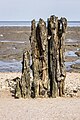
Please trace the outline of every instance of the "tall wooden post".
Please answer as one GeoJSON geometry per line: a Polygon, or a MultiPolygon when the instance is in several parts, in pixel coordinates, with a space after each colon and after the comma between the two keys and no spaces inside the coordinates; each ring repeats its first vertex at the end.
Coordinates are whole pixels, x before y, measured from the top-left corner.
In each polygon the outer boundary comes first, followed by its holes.
{"type": "Polygon", "coordinates": [[[40,19],[38,25],[37,26],[36,33],[37,31],[36,37],[38,45],[39,53],[39,69],[40,83],[40,87],[39,90],[40,88],[39,95],[42,96],[47,97],[48,83],[48,51],[47,47],[48,49],[47,35],[47,31],[46,24],[43,19],[40,19]]]}
{"type": "Polygon", "coordinates": [[[51,16],[48,20],[48,55],[49,63],[48,61],[49,65],[48,63],[49,67],[48,65],[49,69],[49,73],[50,81],[50,86],[51,90],[49,91],[51,91],[51,95],[52,97],[56,97],[57,95],[57,78],[56,73],[57,59],[57,45],[58,39],[57,35],[58,29],[58,18],[54,16],[51,16]]]}
{"type": "Polygon", "coordinates": [[[40,78],[39,75],[39,51],[37,42],[36,37],[36,24],[35,20],[33,20],[31,26],[31,38],[30,39],[31,47],[32,61],[32,68],[33,74],[33,78],[34,92],[33,90],[34,94],[34,97],[39,97],[39,82],[40,78]]]}
{"type": "Polygon", "coordinates": [[[65,62],[65,53],[64,55],[65,51],[65,37],[67,25],[67,21],[66,18],[61,18],[58,22],[58,47],[59,45],[58,51],[59,61],[57,63],[57,78],[59,90],[59,96],[65,95],[64,94],[64,86],[66,74],[66,70],[64,62],[65,62]]]}

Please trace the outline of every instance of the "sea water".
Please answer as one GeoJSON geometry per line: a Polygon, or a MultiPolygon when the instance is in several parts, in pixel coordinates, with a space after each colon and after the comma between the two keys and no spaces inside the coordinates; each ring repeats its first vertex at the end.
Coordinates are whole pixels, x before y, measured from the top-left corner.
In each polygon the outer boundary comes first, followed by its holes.
{"type": "Polygon", "coordinates": [[[31,21],[0,21],[0,26],[31,26],[31,21]]]}
{"type": "Polygon", "coordinates": [[[22,68],[22,66],[21,61],[14,60],[6,61],[2,60],[4,61],[0,60],[0,72],[21,72],[22,68]]]}
{"type": "MultiPolygon", "coordinates": [[[[0,26],[31,26],[31,21],[0,21],[0,26]]],[[[80,26],[80,21],[68,21],[68,26],[73,27],[80,26]]],[[[38,22],[39,21],[36,21],[36,25],[38,22]]],[[[47,23],[47,22],[46,21],[46,23],[47,23]]]]}

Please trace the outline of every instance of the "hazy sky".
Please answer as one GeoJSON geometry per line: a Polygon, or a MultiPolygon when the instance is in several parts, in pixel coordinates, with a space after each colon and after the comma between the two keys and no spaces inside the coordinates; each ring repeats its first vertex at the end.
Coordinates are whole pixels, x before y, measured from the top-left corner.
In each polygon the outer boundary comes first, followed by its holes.
{"type": "Polygon", "coordinates": [[[31,20],[35,18],[37,21],[39,18],[43,18],[45,20],[51,15],[55,15],[59,17],[65,17],[69,20],[80,20],[80,0],[0,0],[0,21],[3,20],[21,20],[19,21],[24,20],[31,20]]]}

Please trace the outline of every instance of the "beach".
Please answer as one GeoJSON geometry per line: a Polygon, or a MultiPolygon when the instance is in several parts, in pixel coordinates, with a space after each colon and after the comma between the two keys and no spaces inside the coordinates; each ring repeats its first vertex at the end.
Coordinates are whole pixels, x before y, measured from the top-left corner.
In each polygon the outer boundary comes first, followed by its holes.
{"type": "Polygon", "coordinates": [[[21,77],[22,65],[22,60],[23,52],[30,49],[29,36],[30,38],[30,27],[12,27],[6,26],[8,27],[0,27],[0,64],[1,62],[0,69],[0,119],[3,120],[49,120],[79,120],[80,118],[80,93],[80,27],[68,27],[67,30],[65,42],[65,57],[66,71],[65,90],[65,96],[61,98],[60,97],[54,98],[48,98],[40,99],[42,98],[34,99],[15,99],[11,92],[12,86],[12,80],[17,77],[21,77]]]}
{"type": "Polygon", "coordinates": [[[76,98],[70,98],[64,99],[66,98],[47,99],[43,98],[45,99],[18,99],[19,100],[11,99],[0,99],[0,119],[3,120],[79,120],[80,118],[80,99],[76,98]]]}

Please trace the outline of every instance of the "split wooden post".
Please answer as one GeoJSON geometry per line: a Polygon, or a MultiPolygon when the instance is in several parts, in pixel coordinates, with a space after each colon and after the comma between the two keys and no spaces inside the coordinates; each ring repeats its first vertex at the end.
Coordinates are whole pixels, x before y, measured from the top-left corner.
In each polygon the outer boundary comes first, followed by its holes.
{"type": "Polygon", "coordinates": [[[49,60],[48,65],[49,71],[50,85],[50,89],[51,95],[52,97],[56,97],[57,95],[57,79],[56,72],[57,68],[56,70],[57,64],[57,51],[58,37],[57,35],[58,31],[58,18],[55,16],[51,16],[48,20],[48,62],[49,60]]]}
{"type": "Polygon", "coordinates": [[[29,98],[30,96],[30,51],[26,51],[28,52],[24,52],[23,55],[23,62],[22,67],[23,65],[22,69],[23,67],[22,71],[21,82],[20,81],[21,87],[21,96],[24,98],[29,98]]]}
{"type": "Polygon", "coordinates": [[[57,63],[57,77],[59,92],[59,96],[63,96],[65,92],[64,91],[64,87],[66,74],[66,70],[64,62],[65,62],[65,37],[67,26],[67,22],[66,18],[61,18],[58,22],[58,44],[59,48],[58,49],[58,53],[59,59],[57,63]]]}
{"type": "Polygon", "coordinates": [[[36,24],[35,20],[33,20],[31,26],[31,35],[30,39],[31,49],[32,61],[32,65],[33,79],[33,86],[34,84],[33,88],[34,86],[34,92],[33,90],[34,96],[35,97],[39,97],[39,79],[40,81],[39,72],[39,51],[36,37],[36,24]]]}
{"type": "Polygon", "coordinates": [[[47,47],[48,49],[47,35],[47,31],[46,24],[43,19],[40,19],[36,29],[36,34],[37,32],[36,37],[38,46],[39,54],[39,72],[40,80],[39,84],[40,82],[39,88],[40,86],[39,91],[40,89],[39,94],[40,96],[47,97],[48,85],[48,51],[47,47]]]}

